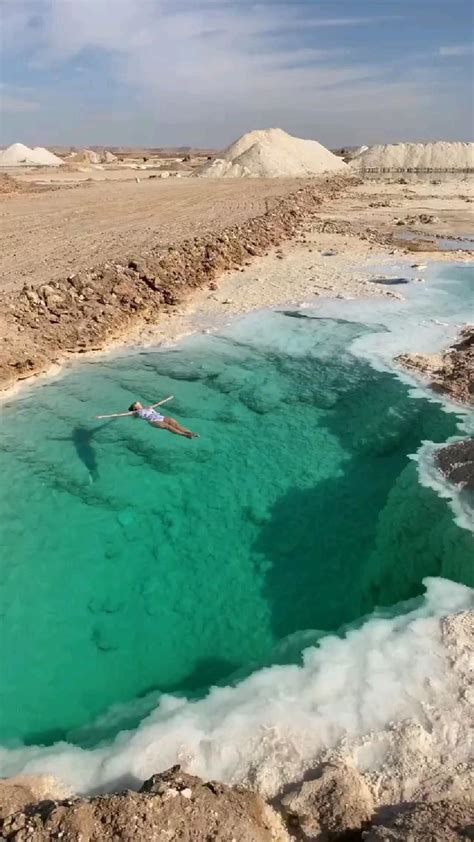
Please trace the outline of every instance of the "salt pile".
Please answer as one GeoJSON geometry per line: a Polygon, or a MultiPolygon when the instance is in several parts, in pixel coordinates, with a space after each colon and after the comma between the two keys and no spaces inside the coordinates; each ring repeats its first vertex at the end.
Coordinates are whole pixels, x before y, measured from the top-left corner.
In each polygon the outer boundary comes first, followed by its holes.
{"type": "Polygon", "coordinates": [[[36,147],[32,149],[20,143],[15,143],[0,153],[0,166],[58,166],[62,164],[63,160],[46,149],[41,147],[36,147]]]}
{"type": "Polygon", "coordinates": [[[413,143],[379,144],[370,147],[357,156],[350,162],[350,166],[357,169],[392,170],[468,170],[474,168],[474,142],[450,142],[438,141],[427,143],[413,143]]]}
{"type": "Polygon", "coordinates": [[[67,163],[84,163],[98,165],[96,164],[111,163],[117,161],[117,157],[107,150],[99,152],[89,149],[83,149],[78,152],[73,153],[69,155],[65,159],[67,163]]]}
{"type": "Polygon", "coordinates": [[[351,154],[353,158],[357,157],[365,152],[369,149],[369,146],[365,145],[363,145],[359,147],[351,154]]]}
{"type": "Polygon", "coordinates": [[[262,177],[267,178],[290,177],[310,177],[326,172],[342,171],[347,169],[347,165],[340,159],[316,141],[296,138],[277,128],[249,131],[223,151],[217,159],[205,165],[197,174],[201,177],[213,178],[230,177],[239,178],[262,177]]]}

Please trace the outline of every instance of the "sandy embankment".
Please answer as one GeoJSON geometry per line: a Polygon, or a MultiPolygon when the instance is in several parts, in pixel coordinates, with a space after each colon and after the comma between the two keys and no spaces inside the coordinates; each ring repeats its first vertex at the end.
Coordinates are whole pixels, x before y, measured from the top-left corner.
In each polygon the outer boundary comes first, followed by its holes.
{"type": "Polygon", "coordinates": [[[317,212],[324,200],[347,190],[350,185],[346,179],[332,180],[301,188],[277,202],[265,212],[244,222],[173,246],[157,246],[128,259],[125,263],[107,262],[95,268],[73,273],[62,279],[37,286],[15,287],[0,294],[0,324],[4,341],[0,352],[0,385],[7,387],[24,378],[48,369],[51,365],[59,362],[68,354],[100,349],[125,336],[145,323],[155,324],[166,310],[187,299],[192,291],[212,284],[223,272],[250,263],[251,258],[268,252],[270,248],[293,237],[311,220],[315,220],[317,212]]]}
{"type": "MultiPolygon", "coordinates": [[[[121,204],[118,227],[111,239],[130,243],[129,257],[114,258],[99,265],[44,284],[21,285],[21,277],[14,273],[14,251],[6,249],[3,263],[9,287],[0,293],[2,345],[0,349],[0,387],[9,388],[19,381],[52,368],[74,354],[110,348],[132,342],[154,342],[172,339],[195,329],[213,317],[320,295],[396,295],[400,293],[369,284],[364,266],[369,258],[380,258],[406,254],[412,245],[397,241],[400,217],[428,211],[439,216],[439,223],[425,227],[430,233],[469,234],[471,226],[469,186],[462,181],[442,184],[421,183],[412,185],[366,183],[335,177],[291,186],[285,180],[280,187],[283,197],[277,199],[278,188],[253,180],[249,192],[258,199],[234,204],[222,218],[214,206],[207,218],[208,233],[164,247],[162,232],[154,246],[151,233],[158,220],[150,219],[147,250],[138,220],[132,215],[131,228],[125,229],[127,216],[121,204]],[[237,219],[237,223],[226,227],[226,220],[237,219]]],[[[46,233],[41,227],[33,238],[32,254],[19,265],[22,274],[33,276],[36,238],[45,239],[46,233]]],[[[23,196],[9,200],[7,213],[17,223],[21,220],[27,198],[23,196]]],[[[203,208],[209,205],[209,181],[197,180],[192,188],[203,208]]],[[[186,231],[189,214],[180,203],[181,185],[174,195],[181,232],[186,231]]],[[[57,261],[63,252],[66,260],[75,259],[76,245],[61,235],[57,261]]],[[[37,225],[43,201],[49,207],[52,199],[44,195],[29,198],[35,204],[37,225]]],[[[470,260],[470,255],[454,252],[435,255],[442,260],[470,260]]],[[[117,208],[104,212],[108,228],[113,229],[117,208]]],[[[242,196],[242,180],[235,189],[232,179],[225,182],[225,196],[232,189],[242,196]]],[[[419,262],[432,255],[437,243],[431,241],[429,255],[418,252],[413,259],[419,262]]],[[[76,225],[67,223],[63,231],[74,235],[76,225]]],[[[171,193],[166,192],[170,203],[166,212],[172,219],[171,193]]],[[[60,203],[66,200],[54,193],[60,203]]]]}

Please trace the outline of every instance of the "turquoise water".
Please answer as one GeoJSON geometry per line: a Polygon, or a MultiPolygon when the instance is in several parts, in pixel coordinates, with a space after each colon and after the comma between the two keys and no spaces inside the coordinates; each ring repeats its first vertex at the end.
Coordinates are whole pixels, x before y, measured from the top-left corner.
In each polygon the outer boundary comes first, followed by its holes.
{"type": "MultiPolygon", "coordinates": [[[[353,621],[380,605],[388,605],[421,593],[424,575],[441,575],[473,586],[470,534],[456,525],[446,501],[419,484],[416,465],[408,459],[425,439],[442,442],[457,432],[457,418],[429,400],[410,398],[408,388],[390,373],[378,371],[348,350],[352,342],[375,329],[354,322],[309,316],[291,311],[262,315],[268,342],[250,331],[192,339],[178,349],[134,354],[78,366],[59,380],[34,388],[4,411],[0,457],[3,522],[0,603],[2,682],[0,700],[0,740],[5,744],[68,741],[85,745],[112,734],[89,726],[113,705],[144,698],[142,712],[153,706],[160,691],[197,697],[215,683],[229,682],[265,664],[298,660],[303,640],[353,621]],[[176,395],[168,411],[202,436],[189,442],[134,419],[94,422],[95,413],[124,411],[135,397],[150,403],[168,394],[176,395]]],[[[135,725],[136,717],[125,715],[113,728],[135,725]]]]}

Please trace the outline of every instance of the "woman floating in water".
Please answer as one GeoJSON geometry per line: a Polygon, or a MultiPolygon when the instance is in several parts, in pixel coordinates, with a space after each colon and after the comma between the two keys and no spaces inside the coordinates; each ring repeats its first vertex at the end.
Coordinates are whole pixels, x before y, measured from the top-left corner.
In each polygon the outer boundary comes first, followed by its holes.
{"type": "Polygon", "coordinates": [[[192,432],[181,425],[172,417],[162,415],[155,410],[155,407],[162,405],[174,397],[170,396],[150,406],[143,407],[139,401],[132,402],[128,412],[104,416],[96,416],[97,419],[133,416],[141,418],[153,426],[189,438],[194,438],[199,437],[197,433],[192,432]]]}

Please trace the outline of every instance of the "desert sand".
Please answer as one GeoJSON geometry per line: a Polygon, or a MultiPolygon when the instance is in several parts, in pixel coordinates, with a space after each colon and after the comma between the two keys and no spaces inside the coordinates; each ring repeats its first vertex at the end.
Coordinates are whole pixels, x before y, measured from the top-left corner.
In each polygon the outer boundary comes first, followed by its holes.
{"type": "MultiPolygon", "coordinates": [[[[67,184],[60,189],[3,196],[0,207],[0,289],[10,289],[24,282],[35,284],[58,279],[65,275],[106,260],[123,261],[128,255],[148,249],[154,245],[167,245],[244,222],[248,219],[264,213],[268,205],[291,192],[299,186],[298,181],[257,180],[250,184],[233,179],[210,183],[205,180],[157,180],[148,178],[137,183],[128,170],[124,178],[67,186],[68,174],[58,173],[56,185],[67,184]],[[24,249],[25,239],[29,249],[24,249]]],[[[23,187],[32,183],[23,179],[19,182],[23,187]]]]}

